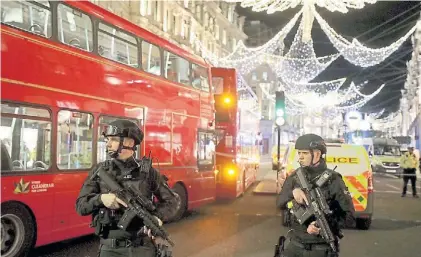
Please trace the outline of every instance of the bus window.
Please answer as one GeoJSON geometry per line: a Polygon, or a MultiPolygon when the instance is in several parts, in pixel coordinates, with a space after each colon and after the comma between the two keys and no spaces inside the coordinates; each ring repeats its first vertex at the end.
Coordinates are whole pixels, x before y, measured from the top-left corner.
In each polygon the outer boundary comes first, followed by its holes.
{"type": "Polygon", "coordinates": [[[60,170],[83,169],[88,169],[92,167],[92,156],[93,134],[93,116],[90,114],[67,110],[61,110],[58,112],[57,145],[57,165],[60,170]]]}
{"type": "Polygon", "coordinates": [[[213,77],[212,79],[212,83],[214,91],[215,109],[215,120],[218,122],[225,122],[230,121],[231,117],[230,113],[232,112],[232,107],[234,106],[232,103],[232,97],[228,95],[224,95],[224,78],[220,77],[213,77]]]}
{"type": "Polygon", "coordinates": [[[50,6],[48,1],[2,1],[1,8],[1,22],[8,25],[45,37],[50,38],[52,34],[51,15],[50,6]]]}
{"type": "Polygon", "coordinates": [[[170,52],[166,51],[164,51],[165,68],[164,71],[165,77],[171,81],[172,81],[186,85],[191,85],[190,78],[190,63],[186,60],[170,52]]]}
{"type": "Polygon", "coordinates": [[[138,58],[138,51],[137,42],[136,38],[124,32],[110,26],[106,25],[102,23],[99,23],[98,38],[98,54],[106,58],[128,65],[132,67],[139,67],[138,58]]]}
{"type": "Polygon", "coordinates": [[[68,45],[90,52],[93,48],[93,43],[92,22],[89,16],[71,8],[71,7],[62,4],[58,4],[58,37],[61,42],[68,45]]]}
{"type": "MultiPolygon", "coordinates": [[[[99,119],[98,139],[97,144],[97,163],[107,160],[110,157],[107,155],[106,148],[106,140],[102,134],[107,125],[114,121],[118,119],[125,119],[133,122],[139,125],[138,121],[133,119],[124,118],[120,118],[107,116],[101,116],[99,119]]],[[[140,150],[138,146],[138,148],[135,155],[138,158],[140,150]]]]}
{"type": "Polygon", "coordinates": [[[160,76],[161,74],[161,55],[159,47],[156,46],[145,41],[143,41],[142,44],[142,66],[143,70],[149,73],[160,76]]]}
{"type": "Polygon", "coordinates": [[[214,162],[215,146],[215,137],[213,133],[209,132],[199,131],[198,134],[198,162],[199,168],[202,167],[206,169],[210,166],[213,166],[214,162]]]}
{"type": "Polygon", "coordinates": [[[209,93],[210,88],[209,86],[209,82],[208,69],[205,68],[199,65],[197,65],[193,63],[192,66],[192,83],[193,87],[209,93]]]}
{"type": "Polygon", "coordinates": [[[7,150],[12,165],[11,170],[16,171],[39,170],[47,170],[51,163],[50,153],[51,145],[51,117],[50,112],[46,109],[22,106],[19,104],[1,103],[1,120],[0,133],[1,145],[7,150]]]}

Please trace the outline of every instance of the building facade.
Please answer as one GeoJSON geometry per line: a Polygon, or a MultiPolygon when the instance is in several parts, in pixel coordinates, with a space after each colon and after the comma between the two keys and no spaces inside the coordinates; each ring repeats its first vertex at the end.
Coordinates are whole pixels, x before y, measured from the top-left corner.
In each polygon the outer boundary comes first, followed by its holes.
{"type": "Polygon", "coordinates": [[[247,42],[246,40],[246,45],[251,46],[260,46],[264,44],[270,39],[275,36],[276,33],[273,32],[273,29],[268,26],[263,22],[259,20],[245,20],[244,27],[244,31],[247,36],[248,34],[247,42]]]}
{"type": "Polygon", "coordinates": [[[235,11],[235,3],[229,3],[221,1],[191,1],[187,0],[181,1],[177,0],[167,1],[144,0],[109,1],[95,0],[90,1],[128,20],[133,23],[158,35],[183,48],[200,56],[203,50],[208,51],[219,57],[224,56],[232,52],[239,40],[245,41],[247,37],[243,31],[244,21],[244,17],[240,17],[235,11]]]}
{"type": "Polygon", "coordinates": [[[402,126],[402,134],[410,136],[412,140],[412,145],[421,151],[421,13],[420,18],[417,24],[417,28],[412,38],[413,47],[414,49],[411,60],[407,63],[408,73],[404,88],[402,92],[401,106],[402,126]]]}

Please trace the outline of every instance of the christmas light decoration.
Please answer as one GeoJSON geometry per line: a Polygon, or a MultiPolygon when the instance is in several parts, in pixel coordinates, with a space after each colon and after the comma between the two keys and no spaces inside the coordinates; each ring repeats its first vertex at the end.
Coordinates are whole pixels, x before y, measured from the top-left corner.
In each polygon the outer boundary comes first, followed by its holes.
{"type": "Polygon", "coordinates": [[[276,52],[282,53],[284,47],[283,40],[295,25],[302,13],[302,9],[286,24],[282,30],[278,32],[275,36],[263,45],[258,47],[250,48],[246,47],[243,41],[239,41],[233,51],[226,56],[219,58],[208,49],[194,34],[192,40],[200,49],[202,57],[208,60],[212,65],[220,67],[235,68],[240,71],[241,74],[246,74],[255,69],[265,62],[266,58],[264,58],[265,55],[272,54],[276,52]]]}
{"type": "Polygon", "coordinates": [[[365,46],[356,39],[353,39],[351,43],[335,32],[319,14],[314,8],[313,13],[316,19],[320,25],[322,29],[328,37],[331,42],[346,60],[357,66],[364,67],[368,67],[376,65],[383,61],[394,52],[415,32],[416,26],[410,29],[405,35],[395,42],[389,46],[381,48],[376,49],[372,49],[365,46]]]}
{"type": "Polygon", "coordinates": [[[344,78],[332,81],[319,83],[297,84],[292,91],[285,90],[288,103],[295,108],[302,109],[307,113],[311,113],[317,110],[329,116],[348,111],[357,109],[363,106],[375,96],[384,88],[384,84],[371,94],[367,95],[361,93],[360,90],[367,82],[365,82],[361,85],[357,86],[352,82],[347,90],[340,90],[340,88],[343,84],[345,80],[344,78]]]}
{"type": "Polygon", "coordinates": [[[395,128],[399,127],[402,123],[402,115],[399,113],[401,112],[394,112],[381,119],[376,119],[373,123],[373,128],[377,130],[383,130],[395,128]]]}
{"type": "Polygon", "coordinates": [[[384,114],[385,110],[386,109],[382,109],[382,110],[376,113],[371,113],[367,115],[369,119],[374,120],[379,119],[379,117],[380,117],[384,114]]]}
{"type": "MultiPolygon", "coordinates": [[[[340,89],[346,80],[341,79],[319,83],[307,83],[315,78],[335,60],[341,55],[356,66],[367,67],[375,65],[383,61],[401,45],[413,31],[409,31],[407,35],[388,47],[377,49],[371,49],[364,46],[355,39],[350,43],[335,32],[328,24],[316,11],[314,5],[325,6],[328,10],[346,12],[345,8],[362,8],[365,2],[373,3],[376,1],[306,1],[276,1],[286,5],[282,8],[288,8],[294,5],[302,4],[304,6],[276,36],[262,46],[254,48],[247,48],[242,41],[239,42],[233,52],[222,58],[218,58],[207,50],[198,39],[193,40],[200,46],[203,56],[216,66],[235,68],[241,74],[246,74],[263,64],[268,64],[283,83],[283,87],[286,93],[286,113],[291,114],[299,114],[314,115],[329,118],[336,117],[344,112],[358,109],[364,105],[382,90],[384,85],[371,94],[365,95],[360,92],[362,85],[357,86],[353,83],[345,90],[340,89]],[[322,57],[316,56],[311,38],[311,30],[314,19],[318,21],[328,37],[340,53],[322,57]],[[304,15],[290,49],[285,55],[281,55],[284,48],[283,40],[296,23],[300,15],[304,15]],[[337,7],[333,7],[337,3],[337,7]]],[[[238,90],[244,100],[248,97],[254,100],[255,96],[254,92],[246,87],[242,87],[239,82],[238,90]]],[[[256,110],[257,101],[245,101],[244,106],[255,103],[251,109],[256,110]]],[[[262,88],[262,92],[272,101],[269,91],[262,88]]],[[[260,2],[263,8],[262,3],[275,1],[264,0],[260,2]]]]}
{"type": "Polygon", "coordinates": [[[353,82],[352,82],[350,86],[346,92],[342,94],[342,97],[340,106],[336,107],[337,109],[342,110],[355,110],[362,107],[364,105],[378,94],[385,86],[385,84],[383,84],[376,90],[372,93],[367,95],[360,92],[360,88],[362,88],[362,86],[357,87],[353,82]]]}
{"type": "Polygon", "coordinates": [[[336,80],[324,82],[316,83],[292,83],[287,86],[284,82],[281,85],[282,90],[295,99],[294,95],[295,96],[305,93],[315,92],[315,93],[319,94],[323,94],[329,92],[337,92],[342,86],[346,80],[346,78],[342,78],[336,80]]]}
{"type": "MultiPolygon", "coordinates": [[[[237,73],[237,92],[244,91],[247,93],[245,94],[251,97],[257,104],[258,98],[257,96],[251,87],[248,84],[242,75],[238,72],[237,73]]],[[[244,96],[244,93],[241,94],[244,96]]]]}
{"type": "Polygon", "coordinates": [[[264,44],[264,45],[252,48],[249,48],[245,46],[243,41],[239,41],[236,46],[233,52],[224,57],[220,58],[218,65],[226,67],[236,67],[242,64],[247,64],[251,60],[256,59],[260,59],[262,54],[271,54],[275,52],[275,51],[282,52],[284,47],[283,40],[292,29],[301,15],[304,10],[300,10],[277,34],[274,37],[264,44]]]}
{"type": "Polygon", "coordinates": [[[360,9],[364,7],[366,3],[373,4],[377,2],[377,0],[245,0],[241,1],[235,0],[224,0],[227,2],[241,2],[241,6],[244,8],[252,7],[252,10],[258,12],[265,11],[269,14],[271,13],[283,11],[288,9],[297,7],[299,5],[307,5],[305,4],[313,5],[317,5],[328,10],[332,12],[338,12],[347,13],[349,9],[360,9]]]}

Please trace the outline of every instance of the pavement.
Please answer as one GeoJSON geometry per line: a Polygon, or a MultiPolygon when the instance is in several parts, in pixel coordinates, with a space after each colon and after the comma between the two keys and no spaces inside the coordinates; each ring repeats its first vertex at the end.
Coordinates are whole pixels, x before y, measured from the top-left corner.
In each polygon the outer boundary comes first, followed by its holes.
{"type": "MultiPolygon", "coordinates": [[[[173,253],[173,257],[268,257],[273,256],[274,246],[279,236],[287,234],[288,228],[282,227],[279,212],[275,207],[276,195],[256,195],[254,191],[257,183],[241,197],[235,200],[218,202],[205,206],[193,212],[182,220],[176,223],[165,225],[176,244],[173,253]]],[[[420,256],[421,224],[421,200],[410,197],[400,198],[402,180],[386,176],[375,174],[374,178],[375,188],[374,215],[371,229],[364,231],[353,229],[344,230],[345,237],[341,242],[341,257],[409,257],[420,256]]],[[[97,237],[89,236],[37,248],[29,255],[33,257],[95,257],[99,246],[97,237]]],[[[270,165],[262,163],[258,178],[270,177],[270,165]]],[[[421,191],[420,185],[417,189],[421,191]]]]}
{"type": "Polygon", "coordinates": [[[257,176],[257,184],[253,191],[254,194],[276,194],[280,191],[280,187],[277,183],[277,172],[274,170],[272,170],[272,160],[270,155],[266,155],[261,157],[260,169],[257,176]]]}
{"type": "Polygon", "coordinates": [[[278,182],[277,184],[277,171],[271,170],[261,179],[256,186],[253,191],[254,194],[275,194],[279,193],[281,188],[279,184],[278,182]]]}

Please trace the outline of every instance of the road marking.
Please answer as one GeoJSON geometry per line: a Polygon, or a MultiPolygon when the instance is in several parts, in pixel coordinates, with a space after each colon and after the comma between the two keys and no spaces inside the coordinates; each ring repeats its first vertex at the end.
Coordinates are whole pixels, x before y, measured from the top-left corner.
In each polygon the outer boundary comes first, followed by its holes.
{"type": "Polygon", "coordinates": [[[374,190],[375,193],[388,193],[401,194],[401,192],[397,191],[382,191],[374,190]]]}
{"type": "Polygon", "coordinates": [[[401,188],[399,188],[390,184],[385,184],[388,186],[394,189],[401,190],[401,188]]]}
{"type": "Polygon", "coordinates": [[[385,173],[386,174],[382,174],[385,176],[391,178],[399,178],[397,176],[385,173]]]}

